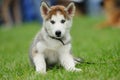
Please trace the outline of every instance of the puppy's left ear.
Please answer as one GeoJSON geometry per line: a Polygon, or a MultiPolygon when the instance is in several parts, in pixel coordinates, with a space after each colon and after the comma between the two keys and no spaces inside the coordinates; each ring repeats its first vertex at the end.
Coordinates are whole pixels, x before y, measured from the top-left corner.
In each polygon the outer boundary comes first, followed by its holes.
{"type": "Polygon", "coordinates": [[[70,2],[66,9],[69,16],[70,15],[72,17],[73,17],[75,13],[75,8],[76,10],[75,5],[72,1],[71,4],[70,2]]]}

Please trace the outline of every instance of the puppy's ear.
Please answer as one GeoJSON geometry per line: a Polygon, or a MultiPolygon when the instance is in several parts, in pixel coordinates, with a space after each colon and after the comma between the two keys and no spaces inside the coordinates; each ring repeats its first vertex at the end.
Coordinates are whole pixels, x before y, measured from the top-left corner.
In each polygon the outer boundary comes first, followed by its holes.
{"type": "Polygon", "coordinates": [[[42,17],[46,17],[47,16],[50,9],[47,3],[43,1],[41,4],[40,9],[42,17]]]}
{"type": "Polygon", "coordinates": [[[70,2],[66,9],[69,16],[70,15],[72,18],[74,16],[75,12],[75,5],[72,1],[71,4],[70,2]]]}

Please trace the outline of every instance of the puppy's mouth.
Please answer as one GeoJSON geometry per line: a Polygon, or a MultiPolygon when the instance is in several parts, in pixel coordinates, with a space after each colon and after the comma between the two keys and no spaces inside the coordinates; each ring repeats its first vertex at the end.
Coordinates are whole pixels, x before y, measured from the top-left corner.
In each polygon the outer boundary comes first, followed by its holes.
{"type": "Polygon", "coordinates": [[[57,34],[57,31],[55,35],[51,35],[49,34],[47,29],[45,27],[45,30],[49,36],[50,37],[56,39],[63,39],[65,37],[63,36],[62,35],[62,34],[58,32],[57,34]]]}
{"type": "Polygon", "coordinates": [[[55,38],[59,39],[63,39],[63,36],[55,36],[55,38]]]}
{"type": "Polygon", "coordinates": [[[56,39],[61,39],[61,40],[65,38],[63,37],[58,37],[50,36],[51,38],[56,39]]]}
{"type": "MultiPolygon", "coordinates": [[[[66,44],[63,42],[64,38],[64,36],[58,36],[56,37],[49,35],[47,29],[45,27],[45,30],[48,35],[51,39],[54,39],[59,41],[64,45],[66,44]]],[[[68,44],[70,41],[67,43],[68,44]]]]}

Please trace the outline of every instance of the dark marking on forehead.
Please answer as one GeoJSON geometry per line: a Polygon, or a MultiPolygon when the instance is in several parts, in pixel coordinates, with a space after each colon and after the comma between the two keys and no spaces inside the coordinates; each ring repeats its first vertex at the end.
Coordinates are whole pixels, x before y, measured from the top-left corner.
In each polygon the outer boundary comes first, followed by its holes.
{"type": "Polygon", "coordinates": [[[62,15],[67,19],[69,19],[69,16],[67,15],[67,11],[66,11],[64,6],[56,5],[58,6],[53,6],[49,9],[51,9],[49,12],[47,18],[46,16],[46,20],[48,20],[53,16],[51,15],[56,15],[58,11],[61,15],[62,15]]]}

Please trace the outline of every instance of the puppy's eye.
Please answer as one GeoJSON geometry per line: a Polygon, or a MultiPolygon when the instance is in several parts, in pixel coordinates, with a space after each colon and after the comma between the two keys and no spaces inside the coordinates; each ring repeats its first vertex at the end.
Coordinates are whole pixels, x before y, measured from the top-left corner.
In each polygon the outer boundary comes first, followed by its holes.
{"type": "Polygon", "coordinates": [[[65,20],[61,20],[61,23],[65,23],[65,20]]]}
{"type": "Polygon", "coordinates": [[[53,24],[55,24],[55,21],[51,20],[50,22],[53,24]]]}

